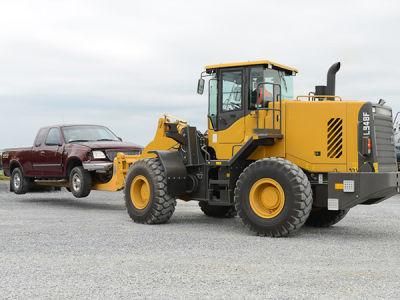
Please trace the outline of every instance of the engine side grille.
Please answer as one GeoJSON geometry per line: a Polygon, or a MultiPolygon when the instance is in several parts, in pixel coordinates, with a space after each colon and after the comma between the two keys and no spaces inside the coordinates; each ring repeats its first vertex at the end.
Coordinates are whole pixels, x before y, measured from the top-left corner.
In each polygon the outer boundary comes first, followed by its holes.
{"type": "Polygon", "coordinates": [[[328,121],[327,126],[327,154],[328,158],[332,158],[336,159],[341,157],[343,153],[343,120],[340,118],[332,118],[328,121]]]}
{"type": "Polygon", "coordinates": [[[376,158],[379,165],[379,172],[392,172],[397,171],[397,162],[395,150],[394,139],[393,126],[392,117],[386,115],[375,113],[374,116],[374,122],[376,150],[376,158]]]}

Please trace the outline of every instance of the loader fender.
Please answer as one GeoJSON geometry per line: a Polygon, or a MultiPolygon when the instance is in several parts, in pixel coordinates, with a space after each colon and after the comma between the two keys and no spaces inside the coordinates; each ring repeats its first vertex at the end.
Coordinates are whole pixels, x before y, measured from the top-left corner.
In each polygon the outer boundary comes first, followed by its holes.
{"type": "Polygon", "coordinates": [[[187,172],[186,167],[180,154],[178,151],[150,151],[157,155],[161,162],[163,166],[166,173],[167,181],[167,190],[169,195],[173,196],[177,196],[185,194],[187,189],[186,187],[187,183],[187,172]]]}

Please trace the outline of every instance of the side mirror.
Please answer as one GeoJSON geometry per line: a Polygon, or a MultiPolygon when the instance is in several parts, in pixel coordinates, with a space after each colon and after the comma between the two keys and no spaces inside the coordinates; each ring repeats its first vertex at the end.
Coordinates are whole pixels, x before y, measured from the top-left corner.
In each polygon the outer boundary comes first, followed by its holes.
{"type": "Polygon", "coordinates": [[[118,140],[122,142],[123,141],[121,137],[118,137],[118,140]]]}
{"type": "Polygon", "coordinates": [[[204,90],[205,80],[203,78],[199,78],[197,88],[197,93],[201,95],[203,94],[204,90]]]}

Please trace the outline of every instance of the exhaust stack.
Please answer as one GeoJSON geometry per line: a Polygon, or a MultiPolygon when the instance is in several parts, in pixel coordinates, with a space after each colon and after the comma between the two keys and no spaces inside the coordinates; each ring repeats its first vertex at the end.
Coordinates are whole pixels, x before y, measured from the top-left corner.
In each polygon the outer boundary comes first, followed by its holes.
{"type": "Polygon", "coordinates": [[[324,95],[335,96],[335,89],[336,73],[339,71],[340,67],[340,62],[337,62],[330,67],[327,73],[327,85],[325,86],[316,86],[315,89],[315,95],[324,95]]]}
{"type": "Polygon", "coordinates": [[[334,96],[335,94],[335,87],[336,73],[339,71],[340,67],[340,62],[337,62],[330,67],[327,74],[327,80],[326,95],[330,95],[334,96]]]}

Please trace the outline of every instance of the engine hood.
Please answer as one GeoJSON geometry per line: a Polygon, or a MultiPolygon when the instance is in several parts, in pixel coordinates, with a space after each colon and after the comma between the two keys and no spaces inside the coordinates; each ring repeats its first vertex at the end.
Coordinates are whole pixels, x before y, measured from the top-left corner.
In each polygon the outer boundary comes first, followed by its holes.
{"type": "Polygon", "coordinates": [[[87,147],[91,149],[99,149],[104,150],[108,149],[125,150],[132,150],[142,149],[143,147],[139,145],[132,143],[116,141],[97,141],[95,142],[85,142],[73,143],[76,144],[81,145],[87,147]]]}

